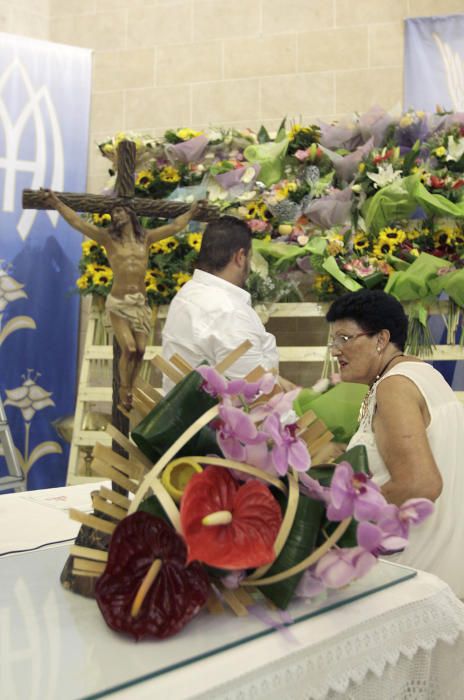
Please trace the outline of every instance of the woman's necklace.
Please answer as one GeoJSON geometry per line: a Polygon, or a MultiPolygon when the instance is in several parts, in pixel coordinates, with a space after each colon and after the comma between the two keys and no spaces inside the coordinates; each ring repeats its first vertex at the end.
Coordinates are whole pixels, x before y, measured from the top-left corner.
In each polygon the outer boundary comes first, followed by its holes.
{"type": "Polygon", "coordinates": [[[366,416],[368,412],[369,405],[370,399],[374,392],[376,386],[379,380],[384,374],[394,359],[404,356],[404,352],[399,352],[392,356],[382,369],[376,376],[371,384],[369,389],[363,400],[361,405],[358,420],[359,425],[366,416]]]}

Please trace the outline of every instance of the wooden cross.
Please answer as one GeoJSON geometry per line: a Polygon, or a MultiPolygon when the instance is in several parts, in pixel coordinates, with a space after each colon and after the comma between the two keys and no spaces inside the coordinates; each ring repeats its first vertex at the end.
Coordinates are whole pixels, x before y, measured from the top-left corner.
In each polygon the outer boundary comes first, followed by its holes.
{"type": "MultiPolygon", "coordinates": [[[[106,213],[116,206],[129,206],[139,216],[170,218],[175,218],[189,210],[190,204],[145,198],[135,197],[134,181],[136,157],[136,146],[134,142],[124,140],[119,143],[117,154],[117,176],[114,195],[98,195],[83,193],[79,194],[66,192],[60,193],[55,193],[60,200],[77,212],[88,213],[106,213]]],[[[120,350],[115,337],[113,347],[113,393],[112,422],[123,434],[128,435],[129,425],[128,418],[118,408],[118,400],[120,383],[118,366],[120,350]]],[[[25,209],[50,209],[44,202],[40,191],[24,190],[22,202],[25,209]]],[[[205,205],[195,219],[202,221],[209,221],[218,218],[218,208],[205,205]]]]}

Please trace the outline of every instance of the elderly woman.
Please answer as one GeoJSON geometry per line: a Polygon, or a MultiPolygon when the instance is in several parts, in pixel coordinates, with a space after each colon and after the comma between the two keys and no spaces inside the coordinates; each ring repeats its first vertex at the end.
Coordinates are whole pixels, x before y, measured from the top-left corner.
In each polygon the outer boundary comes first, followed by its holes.
{"type": "Polygon", "coordinates": [[[325,319],[331,324],[331,351],[338,359],[342,381],[367,384],[369,389],[361,408],[359,429],[349,443],[349,448],[362,443],[367,449],[370,471],[387,500],[398,505],[411,498],[424,497],[435,501],[434,514],[410,534],[410,545],[405,552],[395,556],[395,561],[430,571],[447,581],[460,597],[464,597],[464,563],[462,552],[464,537],[464,519],[462,515],[462,504],[464,500],[464,408],[440,373],[430,365],[404,352],[408,321],[401,304],[392,296],[380,291],[363,290],[341,296],[332,304],[325,319]]]}

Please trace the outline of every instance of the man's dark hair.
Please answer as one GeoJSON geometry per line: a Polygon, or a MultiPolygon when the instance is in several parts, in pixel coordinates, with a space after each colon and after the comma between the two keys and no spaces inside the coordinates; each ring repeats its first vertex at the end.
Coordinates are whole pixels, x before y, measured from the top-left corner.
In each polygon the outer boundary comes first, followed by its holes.
{"type": "Polygon", "coordinates": [[[353,320],[366,332],[374,334],[386,328],[390,333],[390,341],[403,351],[405,347],[408,328],[408,319],[400,302],[391,295],[379,290],[362,289],[358,291],[345,294],[333,302],[326,316],[326,320],[330,323],[341,320],[353,320]]]}
{"type": "Polygon", "coordinates": [[[224,216],[209,223],[206,228],[203,234],[201,246],[197,263],[197,268],[213,274],[222,271],[231,260],[234,254],[242,248],[247,254],[251,247],[251,232],[247,224],[243,221],[237,218],[230,216],[224,216]]]}
{"type": "MultiPolygon", "coordinates": [[[[131,221],[133,228],[136,240],[140,241],[144,240],[145,236],[145,232],[139,221],[135,212],[131,207],[127,206],[118,205],[113,206],[113,210],[117,208],[121,208],[125,210],[129,217],[131,221]]],[[[112,221],[109,231],[115,238],[119,239],[122,237],[121,226],[112,221]]]]}

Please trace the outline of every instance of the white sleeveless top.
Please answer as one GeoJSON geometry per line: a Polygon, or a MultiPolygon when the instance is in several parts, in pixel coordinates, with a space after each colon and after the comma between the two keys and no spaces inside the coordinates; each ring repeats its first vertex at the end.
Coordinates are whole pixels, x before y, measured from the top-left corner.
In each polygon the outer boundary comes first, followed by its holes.
{"type": "Polygon", "coordinates": [[[392,561],[431,572],[447,582],[458,597],[464,598],[464,407],[439,372],[430,365],[423,362],[405,361],[397,364],[382,377],[374,387],[370,396],[366,412],[357,431],[349,443],[348,448],[361,444],[366,447],[370,469],[374,482],[381,486],[390,479],[390,474],[377,448],[372,423],[376,407],[376,389],[381,380],[394,375],[403,375],[413,382],[424,397],[431,419],[426,431],[430,446],[443,480],[443,491],[436,501],[433,514],[418,527],[411,526],[408,545],[404,552],[389,557],[392,561]]]}

